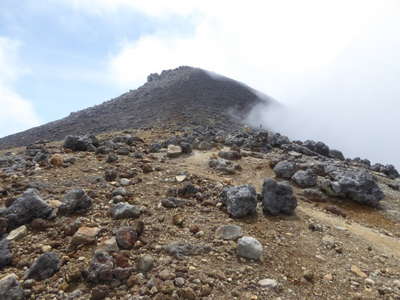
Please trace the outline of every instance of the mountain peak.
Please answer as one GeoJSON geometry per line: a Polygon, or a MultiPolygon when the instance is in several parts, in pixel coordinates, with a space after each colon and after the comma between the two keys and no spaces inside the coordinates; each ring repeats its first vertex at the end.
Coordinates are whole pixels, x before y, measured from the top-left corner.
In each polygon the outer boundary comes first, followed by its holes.
{"type": "Polygon", "coordinates": [[[91,133],[96,134],[109,131],[129,129],[172,126],[194,126],[212,124],[217,124],[222,128],[233,128],[241,123],[255,105],[266,101],[258,97],[258,92],[239,82],[205,70],[188,66],[180,66],[178,68],[150,74],[145,84],[118,97],[100,104],[71,114],[65,118],[55,121],[0,139],[0,149],[26,145],[42,139],[51,141],[63,139],[66,135],[91,133]]]}

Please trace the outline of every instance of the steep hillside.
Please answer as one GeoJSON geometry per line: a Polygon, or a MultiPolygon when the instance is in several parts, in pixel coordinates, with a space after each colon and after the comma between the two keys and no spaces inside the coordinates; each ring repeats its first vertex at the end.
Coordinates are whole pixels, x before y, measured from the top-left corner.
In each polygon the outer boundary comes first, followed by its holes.
{"type": "Polygon", "coordinates": [[[121,130],[129,128],[141,128],[174,125],[218,124],[222,127],[229,128],[238,123],[249,111],[252,106],[261,102],[252,89],[236,81],[195,68],[189,67],[180,67],[173,70],[164,71],[160,74],[149,74],[147,83],[137,89],[124,94],[114,99],[104,103],[75,113],[71,113],[68,117],[0,139],[0,149],[31,144],[39,140],[60,140],[69,134],[98,133],[115,130],[121,130]]]}

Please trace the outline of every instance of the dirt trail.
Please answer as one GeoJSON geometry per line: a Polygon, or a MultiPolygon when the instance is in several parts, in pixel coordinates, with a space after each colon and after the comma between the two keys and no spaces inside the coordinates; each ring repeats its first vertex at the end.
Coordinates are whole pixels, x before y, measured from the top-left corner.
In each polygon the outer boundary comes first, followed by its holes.
{"type": "MultiPolygon", "coordinates": [[[[272,177],[275,175],[265,160],[258,159],[251,157],[244,157],[239,163],[243,169],[241,172],[233,176],[221,176],[215,173],[208,168],[208,160],[212,155],[216,155],[219,151],[209,151],[205,152],[195,151],[191,156],[184,159],[179,164],[190,172],[207,177],[214,180],[222,182],[229,180],[234,184],[251,184],[255,186],[258,191],[260,191],[262,180],[267,177],[272,177]]],[[[322,223],[334,227],[340,227],[345,229],[354,236],[360,238],[365,241],[378,251],[388,255],[392,255],[400,259],[400,240],[396,238],[390,237],[375,231],[375,230],[351,220],[332,215],[311,207],[305,203],[300,202],[297,210],[322,223]]]]}

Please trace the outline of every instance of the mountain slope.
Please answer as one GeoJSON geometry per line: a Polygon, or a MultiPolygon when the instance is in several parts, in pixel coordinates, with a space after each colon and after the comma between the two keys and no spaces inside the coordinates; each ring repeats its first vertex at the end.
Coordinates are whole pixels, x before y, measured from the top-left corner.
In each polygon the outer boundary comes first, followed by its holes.
{"type": "Polygon", "coordinates": [[[217,122],[221,127],[230,127],[234,124],[238,124],[255,104],[262,102],[254,90],[238,82],[222,76],[212,74],[201,69],[189,67],[180,67],[173,70],[164,71],[160,74],[149,74],[147,83],[135,90],[131,91],[104,103],[75,113],[71,113],[68,117],[0,139],[0,149],[31,144],[38,140],[60,140],[69,134],[98,133],[114,130],[121,130],[129,128],[141,128],[174,125],[197,125],[217,122]]]}

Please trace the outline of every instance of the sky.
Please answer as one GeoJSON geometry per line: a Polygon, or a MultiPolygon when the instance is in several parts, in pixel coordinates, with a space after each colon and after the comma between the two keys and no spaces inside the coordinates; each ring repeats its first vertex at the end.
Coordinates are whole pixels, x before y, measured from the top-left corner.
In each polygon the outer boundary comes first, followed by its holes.
{"type": "Polygon", "coordinates": [[[393,163],[400,167],[398,130],[400,106],[400,1],[394,0],[280,0],[220,1],[172,0],[0,0],[0,137],[67,116],[71,112],[104,102],[144,83],[148,74],[184,65],[199,67],[239,80],[269,95],[283,104],[283,109],[258,110],[251,121],[285,134],[294,139],[317,139],[341,150],[349,157],[366,157],[374,162],[393,163]]]}

